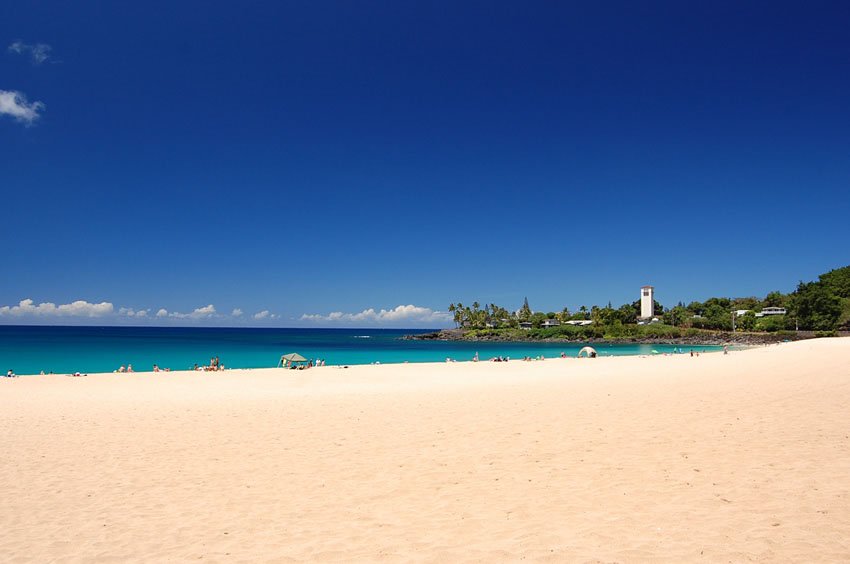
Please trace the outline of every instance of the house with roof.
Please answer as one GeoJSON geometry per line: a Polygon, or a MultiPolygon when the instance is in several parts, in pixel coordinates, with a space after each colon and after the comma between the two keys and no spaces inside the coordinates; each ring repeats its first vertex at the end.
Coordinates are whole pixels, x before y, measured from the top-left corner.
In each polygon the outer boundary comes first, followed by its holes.
{"type": "Polygon", "coordinates": [[[764,307],[761,312],[755,313],[756,317],[760,317],[778,315],[784,315],[787,313],[786,308],[778,307],[764,307]]]}

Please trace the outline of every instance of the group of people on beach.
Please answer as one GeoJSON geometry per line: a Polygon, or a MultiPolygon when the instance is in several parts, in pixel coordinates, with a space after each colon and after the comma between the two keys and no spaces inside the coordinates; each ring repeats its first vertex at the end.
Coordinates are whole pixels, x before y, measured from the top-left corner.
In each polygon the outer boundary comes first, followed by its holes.
{"type": "Polygon", "coordinates": [[[225,366],[221,362],[219,356],[211,357],[209,364],[199,367],[199,365],[195,364],[193,369],[197,371],[197,370],[208,371],[217,371],[224,370],[225,366]]]}
{"type": "Polygon", "coordinates": [[[9,369],[6,374],[6,377],[11,378],[18,377],[14,372],[14,370],[10,369],[9,369]]]}
{"type": "MultiPolygon", "coordinates": [[[[282,366],[283,368],[294,369],[305,369],[314,367],[325,366],[325,359],[310,359],[304,364],[303,362],[291,361],[284,358],[282,366]]],[[[379,362],[376,364],[380,364],[379,362]]]]}
{"type": "MultiPolygon", "coordinates": [[[[225,366],[221,362],[218,356],[211,358],[209,365],[204,365],[194,364],[192,371],[215,371],[224,370],[225,366]]],[[[122,365],[117,369],[113,371],[116,373],[133,373],[134,369],[132,364],[128,364],[127,366],[122,365]]],[[[155,362],[152,367],[152,372],[171,372],[171,368],[168,367],[162,368],[155,362]]]]}
{"type": "MultiPolygon", "coordinates": [[[[127,366],[121,365],[118,369],[113,372],[117,373],[133,373],[134,371],[132,364],[128,364],[127,366]]],[[[165,368],[163,369],[158,366],[158,364],[153,364],[152,371],[155,372],[165,371],[166,372],[170,372],[171,368],[165,368]]]]}

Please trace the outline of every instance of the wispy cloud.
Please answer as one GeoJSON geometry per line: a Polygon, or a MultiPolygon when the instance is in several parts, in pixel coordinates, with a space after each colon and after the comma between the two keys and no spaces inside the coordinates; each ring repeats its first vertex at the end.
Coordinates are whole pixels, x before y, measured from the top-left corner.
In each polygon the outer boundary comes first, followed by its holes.
{"type": "Polygon", "coordinates": [[[206,306],[197,308],[190,313],[183,313],[175,311],[170,312],[164,308],[159,309],[156,314],[157,318],[191,319],[205,319],[215,317],[217,316],[215,307],[211,304],[206,306]]]}
{"type": "Polygon", "coordinates": [[[51,59],[52,48],[50,45],[41,43],[31,44],[27,44],[21,41],[14,41],[8,48],[8,52],[19,54],[30,57],[31,62],[35,65],[39,65],[51,59]]]}
{"type": "Polygon", "coordinates": [[[253,315],[253,319],[258,320],[274,319],[278,319],[280,315],[274,314],[267,310],[263,310],[258,312],[253,315]]]}
{"type": "Polygon", "coordinates": [[[134,310],[133,308],[129,308],[121,307],[118,311],[119,315],[130,317],[141,318],[147,318],[150,310],[148,309],[134,310]]]}
{"type": "Polygon", "coordinates": [[[232,310],[231,316],[236,317],[241,317],[243,314],[244,313],[242,309],[238,308],[236,308],[232,310]]]}
{"type": "Polygon", "coordinates": [[[40,101],[29,102],[23,93],[15,91],[0,90],[0,115],[9,115],[18,121],[27,125],[31,125],[36,120],[40,117],[40,113],[46,106],[40,101]]]}
{"type": "Polygon", "coordinates": [[[446,312],[437,311],[430,308],[411,305],[400,305],[391,310],[382,309],[378,311],[373,308],[366,309],[357,313],[332,312],[326,315],[318,314],[305,314],[300,317],[302,321],[337,324],[353,324],[360,323],[372,325],[426,324],[440,325],[450,323],[452,319],[451,315],[446,312]]]}
{"type": "Polygon", "coordinates": [[[31,299],[23,299],[15,306],[0,306],[0,316],[13,316],[17,317],[26,316],[57,317],[101,317],[113,314],[114,310],[113,304],[108,302],[92,303],[82,300],[75,301],[68,304],[62,304],[58,305],[48,302],[37,304],[31,299]]]}

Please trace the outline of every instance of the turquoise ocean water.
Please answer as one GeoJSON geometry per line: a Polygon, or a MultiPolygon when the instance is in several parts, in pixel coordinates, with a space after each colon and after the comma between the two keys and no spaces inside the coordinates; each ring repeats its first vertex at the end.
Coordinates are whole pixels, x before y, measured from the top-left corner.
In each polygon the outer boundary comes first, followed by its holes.
{"type": "MultiPolygon", "coordinates": [[[[9,368],[20,374],[91,372],[110,372],[122,365],[132,364],[136,371],[151,371],[153,363],[176,370],[190,369],[194,364],[208,364],[211,357],[218,356],[227,368],[255,368],[276,366],[281,354],[297,352],[308,358],[323,358],[328,365],[444,361],[447,357],[460,361],[470,360],[477,351],[482,361],[498,355],[517,359],[526,356],[556,357],[562,352],[574,356],[583,345],[554,343],[478,343],[402,340],[402,335],[426,332],[422,330],[353,329],[184,328],[0,326],[0,368],[4,375],[9,368]]],[[[596,345],[600,355],[631,355],[672,352],[675,345],[648,344],[596,345]]],[[[688,346],[686,350],[712,351],[720,348],[712,346],[688,346]]]]}

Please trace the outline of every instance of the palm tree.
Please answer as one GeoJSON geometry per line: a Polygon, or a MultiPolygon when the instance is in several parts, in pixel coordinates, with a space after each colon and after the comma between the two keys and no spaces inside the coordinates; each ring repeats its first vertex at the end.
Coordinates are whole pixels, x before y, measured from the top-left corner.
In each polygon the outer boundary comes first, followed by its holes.
{"type": "Polygon", "coordinates": [[[462,326],[463,321],[464,311],[464,307],[462,303],[458,302],[455,308],[454,319],[458,327],[462,326]]]}
{"type": "Polygon", "coordinates": [[[590,316],[596,326],[601,324],[601,310],[598,306],[594,305],[591,309],[591,316],[590,316]]]}
{"type": "Polygon", "coordinates": [[[555,318],[561,323],[562,323],[566,322],[569,318],[569,311],[567,307],[564,307],[562,311],[557,313],[556,312],[555,318]]]}

